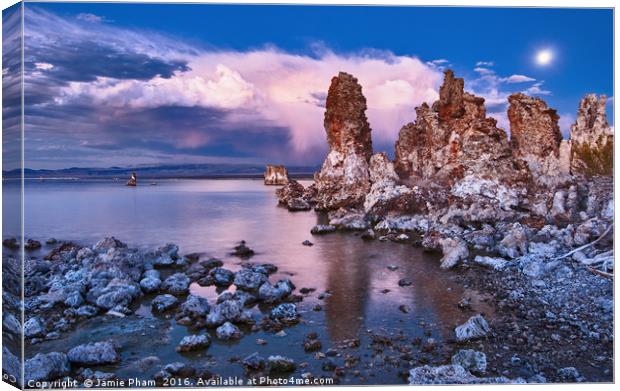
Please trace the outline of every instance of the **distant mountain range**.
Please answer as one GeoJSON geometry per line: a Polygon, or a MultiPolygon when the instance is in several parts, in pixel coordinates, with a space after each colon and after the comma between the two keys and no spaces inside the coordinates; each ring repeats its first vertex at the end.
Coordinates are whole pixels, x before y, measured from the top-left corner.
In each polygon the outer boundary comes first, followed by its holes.
{"type": "MultiPolygon", "coordinates": [[[[75,167],[54,170],[44,169],[24,169],[24,176],[28,178],[118,178],[123,179],[128,177],[136,171],[138,178],[210,178],[243,177],[251,178],[262,177],[266,167],[262,165],[240,164],[182,164],[180,165],[169,165],[126,167],[92,168],[75,167]]],[[[318,166],[286,166],[291,177],[309,177],[321,168],[318,166]]],[[[3,171],[3,178],[19,178],[21,174],[19,169],[3,171]]]]}

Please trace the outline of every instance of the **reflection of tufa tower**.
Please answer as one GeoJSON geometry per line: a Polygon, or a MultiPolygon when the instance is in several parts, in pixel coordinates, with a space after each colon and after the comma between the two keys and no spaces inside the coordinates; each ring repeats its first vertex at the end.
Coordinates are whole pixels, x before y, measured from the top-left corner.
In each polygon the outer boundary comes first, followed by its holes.
{"type": "Polygon", "coordinates": [[[126,185],[129,186],[137,186],[137,180],[136,173],[134,172],[132,172],[131,177],[128,181],[126,185]]]}

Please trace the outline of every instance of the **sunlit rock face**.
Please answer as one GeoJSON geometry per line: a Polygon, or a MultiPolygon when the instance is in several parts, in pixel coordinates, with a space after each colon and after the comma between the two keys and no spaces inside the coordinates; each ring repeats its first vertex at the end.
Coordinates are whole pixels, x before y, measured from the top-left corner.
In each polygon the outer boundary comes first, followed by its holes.
{"type": "Polygon", "coordinates": [[[606,98],[603,94],[599,97],[594,94],[589,94],[582,99],[579,106],[576,122],[571,127],[570,135],[571,149],[571,160],[570,167],[572,175],[587,177],[591,177],[599,175],[613,175],[613,133],[607,121],[606,110],[606,98]]]}
{"type": "Polygon", "coordinates": [[[264,185],[285,185],[289,182],[288,173],[285,167],[281,165],[267,165],[266,170],[264,174],[264,185]]]}
{"type": "Polygon", "coordinates": [[[361,207],[370,187],[368,164],[372,151],[371,129],[366,116],[366,100],[362,92],[362,88],[356,78],[346,73],[342,72],[332,79],[326,102],[326,110],[324,122],[329,148],[329,153],[322,166],[321,170],[315,176],[317,209],[332,210],[345,206],[352,207],[361,207]]]}
{"type": "Polygon", "coordinates": [[[554,185],[567,180],[570,169],[570,148],[567,142],[563,141],[558,123],[559,117],[554,109],[549,108],[542,99],[531,97],[521,93],[515,93],[508,98],[509,103],[508,116],[510,123],[512,152],[515,157],[526,162],[536,181],[541,184],[554,185]]]}

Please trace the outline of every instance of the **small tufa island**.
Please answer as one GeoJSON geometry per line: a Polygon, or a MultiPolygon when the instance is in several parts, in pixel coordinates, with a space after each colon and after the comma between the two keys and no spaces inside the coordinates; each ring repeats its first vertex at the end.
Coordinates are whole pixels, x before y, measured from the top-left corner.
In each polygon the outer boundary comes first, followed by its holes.
{"type": "Polygon", "coordinates": [[[133,187],[137,186],[137,177],[135,172],[132,172],[130,179],[127,181],[126,185],[129,186],[133,187]]]}
{"type": "Polygon", "coordinates": [[[285,185],[289,183],[289,179],[287,169],[282,165],[267,165],[266,170],[264,174],[264,185],[285,185]]]}

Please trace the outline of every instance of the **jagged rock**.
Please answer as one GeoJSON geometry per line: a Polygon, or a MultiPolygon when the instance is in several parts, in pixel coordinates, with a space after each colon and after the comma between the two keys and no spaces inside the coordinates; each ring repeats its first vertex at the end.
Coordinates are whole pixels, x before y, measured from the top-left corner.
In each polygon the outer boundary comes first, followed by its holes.
{"type": "Polygon", "coordinates": [[[290,211],[302,211],[311,209],[310,200],[306,199],[304,186],[297,181],[290,179],[286,185],[276,191],[276,196],[277,196],[279,205],[286,207],[290,211]]]}
{"type": "Polygon", "coordinates": [[[238,245],[234,247],[234,252],[231,254],[242,258],[249,258],[254,255],[254,251],[246,245],[246,243],[243,239],[238,245]]]}
{"type": "Polygon", "coordinates": [[[337,227],[336,229],[357,231],[361,230],[365,230],[369,228],[369,224],[364,213],[355,210],[351,211],[343,208],[329,213],[329,226],[337,227]]]}
{"type": "Polygon", "coordinates": [[[344,206],[361,206],[370,187],[368,168],[368,162],[372,153],[371,130],[365,114],[366,108],[366,100],[362,92],[362,88],[355,77],[341,71],[338,76],[332,79],[326,102],[326,109],[324,122],[330,151],[324,162],[320,171],[315,176],[317,209],[330,210],[337,209],[344,206]]]}
{"type": "Polygon", "coordinates": [[[113,364],[120,361],[120,357],[111,342],[91,342],[91,343],[80,345],[73,348],[67,353],[68,358],[71,363],[84,366],[88,366],[108,364],[113,364]]]}
{"type": "Polygon", "coordinates": [[[285,303],[279,305],[272,309],[270,316],[272,319],[283,320],[295,320],[298,316],[297,309],[295,304],[289,303],[285,303]]]}
{"type": "Polygon", "coordinates": [[[16,250],[20,248],[20,244],[18,240],[15,238],[9,238],[3,240],[3,246],[8,248],[12,250],[16,250]]]}
{"type": "Polygon", "coordinates": [[[184,303],[182,303],[176,316],[177,322],[184,324],[197,324],[201,322],[206,317],[210,310],[210,306],[207,299],[205,298],[193,295],[189,295],[184,303]]]}
{"type": "Polygon", "coordinates": [[[183,337],[176,349],[177,352],[185,352],[197,350],[205,349],[209,347],[211,343],[211,339],[208,335],[205,334],[201,335],[190,335],[183,337]]]}
{"type": "Polygon", "coordinates": [[[45,328],[39,317],[33,317],[29,319],[24,323],[24,336],[30,338],[41,336],[45,334],[45,328]]]}
{"type": "Polygon", "coordinates": [[[461,325],[455,328],[456,340],[460,342],[475,339],[481,338],[485,336],[490,332],[490,328],[488,324],[484,318],[480,315],[476,315],[468,319],[468,321],[461,325]]]}
{"type": "Polygon", "coordinates": [[[109,249],[118,248],[127,248],[127,245],[114,237],[108,237],[96,243],[93,247],[93,251],[100,253],[108,252],[109,249]]]}
{"type": "Polygon", "coordinates": [[[17,336],[21,336],[22,332],[21,324],[19,320],[11,313],[5,310],[2,315],[2,326],[3,330],[13,334],[17,336]]]}
{"type": "Polygon", "coordinates": [[[206,325],[209,327],[217,327],[228,321],[234,323],[245,321],[247,317],[243,310],[243,305],[240,301],[233,299],[229,299],[218,304],[213,307],[207,316],[206,321],[206,325]]]}
{"type": "Polygon", "coordinates": [[[451,268],[455,266],[461,261],[467,259],[469,256],[469,251],[466,244],[463,240],[450,238],[447,238],[440,241],[441,249],[442,247],[443,256],[440,261],[441,263],[440,267],[443,269],[447,269],[451,268]]]}
{"type": "Polygon", "coordinates": [[[163,294],[165,295],[160,295],[154,298],[151,304],[153,311],[158,312],[164,312],[170,310],[174,308],[179,304],[177,298],[172,295],[168,294],[163,294]]]}
{"type": "Polygon", "coordinates": [[[586,381],[585,377],[582,376],[576,368],[572,367],[565,367],[563,368],[562,368],[557,371],[558,375],[563,382],[582,382],[586,381]]]}
{"type": "Polygon", "coordinates": [[[571,173],[575,175],[584,176],[588,178],[599,175],[613,175],[613,133],[608,124],[606,114],[606,97],[602,95],[598,97],[594,94],[589,94],[582,99],[579,106],[576,122],[571,127],[570,135],[571,149],[571,173]]]}
{"type": "Polygon", "coordinates": [[[209,276],[213,279],[215,286],[228,287],[233,283],[235,276],[233,272],[227,269],[219,267],[210,271],[209,276]]]}
{"type": "Polygon", "coordinates": [[[484,353],[470,349],[465,350],[459,350],[456,354],[452,356],[451,361],[452,365],[459,365],[471,372],[478,374],[482,374],[486,372],[487,363],[486,356],[484,353]]]}
{"type": "Polygon", "coordinates": [[[111,309],[117,306],[127,307],[130,303],[141,295],[141,290],[135,283],[119,280],[113,280],[104,288],[96,299],[97,306],[107,310],[111,309]]]}
{"type": "Polygon", "coordinates": [[[542,99],[528,96],[522,93],[516,93],[508,97],[510,105],[508,109],[508,117],[510,122],[512,151],[514,156],[524,160],[528,165],[531,171],[535,173],[534,178],[540,182],[547,182],[553,177],[565,176],[569,174],[569,156],[567,148],[561,149],[562,136],[558,123],[559,117],[554,109],[549,108],[542,99]]]}
{"type": "Polygon", "coordinates": [[[157,292],[160,288],[162,284],[162,281],[158,278],[147,277],[140,280],[140,286],[142,290],[146,293],[150,293],[157,292]]]}
{"type": "Polygon", "coordinates": [[[28,239],[25,244],[24,247],[25,250],[28,251],[36,250],[41,248],[41,244],[39,241],[32,239],[28,239]]]}
{"type": "Polygon", "coordinates": [[[216,334],[219,340],[226,340],[239,339],[243,336],[240,330],[230,322],[226,322],[220,326],[216,330],[216,334]]]}
{"type": "Polygon", "coordinates": [[[389,212],[407,213],[411,211],[410,206],[415,204],[410,201],[410,195],[414,192],[406,186],[398,184],[399,178],[395,171],[394,164],[390,161],[385,153],[377,153],[372,156],[370,160],[369,167],[370,180],[372,184],[364,202],[364,209],[365,213],[373,215],[385,215],[389,212]]]}
{"type": "Polygon", "coordinates": [[[32,358],[25,361],[24,368],[24,374],[26,382],[33,381],[49,381],[69,375],[71,369],[69,360],[66,354],[57,352],[53,352],[45,354],[39,353],[32,358]]]}
{"type": "Polygon", "coordinates": [[[287,169],[282,165],[267,165],[266,170],[264,174],[264,185],[286,185],[289,181],[287,169]]]}

